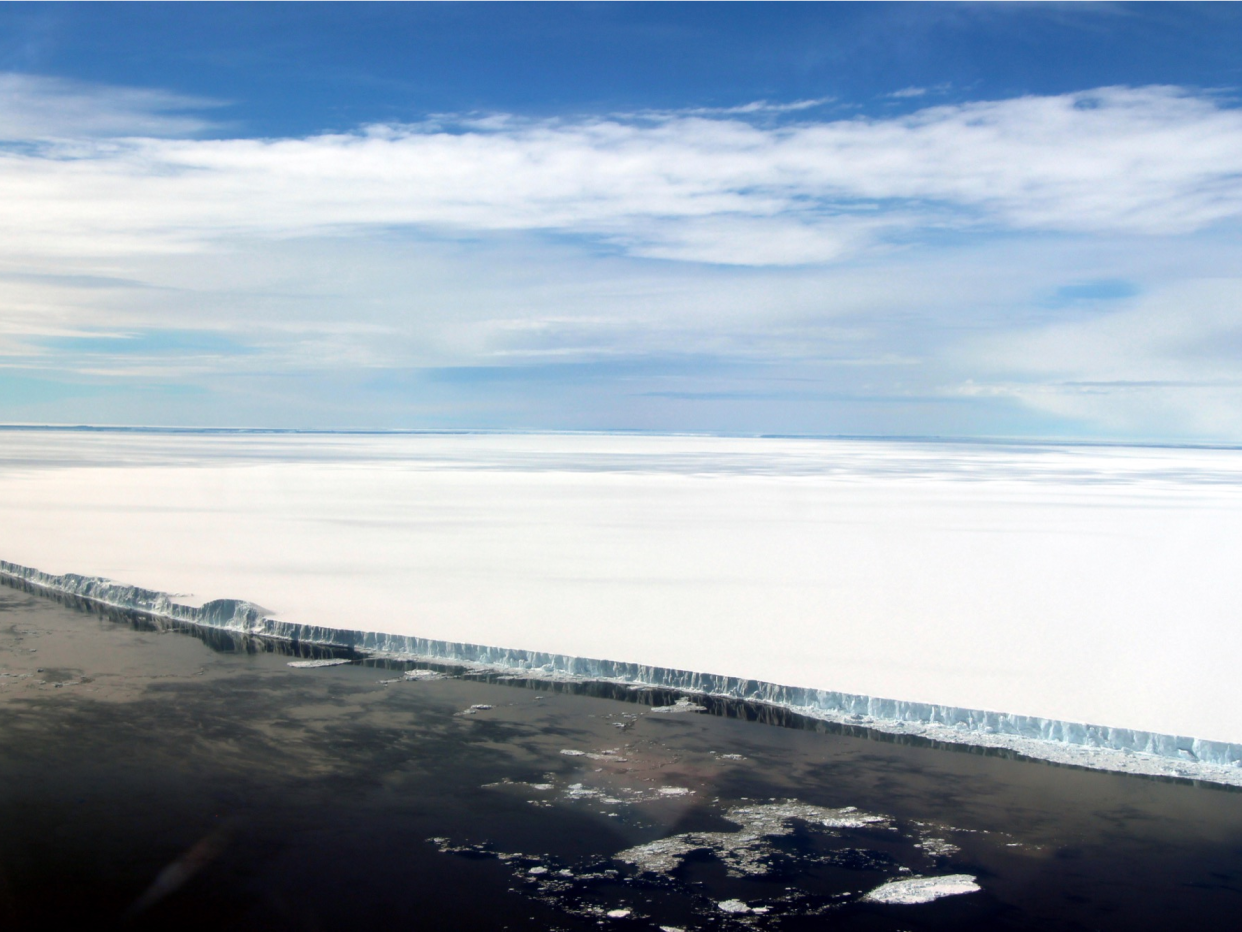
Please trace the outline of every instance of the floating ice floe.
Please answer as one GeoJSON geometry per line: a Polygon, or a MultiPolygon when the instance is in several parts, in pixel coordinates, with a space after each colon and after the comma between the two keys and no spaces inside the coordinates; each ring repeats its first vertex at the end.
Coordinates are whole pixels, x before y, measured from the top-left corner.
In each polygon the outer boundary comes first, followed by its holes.
{"type": "Polygon", "coordinates": [[[915,877],[889,882],[873,890],[864,897],[864,901],[898,905],[913,905],[925,903],[948,896],[977,892],[981,889],[974,876],[966,874],[957,874],[938,877],[915,877]]]}
{"type": "Polygon", "coordinates": [[[960,848],[944,839],[936,837],[926,837],[914,845],[932,857],[945,857],[960,853],[960,848]]]}
{"type": "Polygon", "coordinates": [[[792,820],[800,820],[826,830],[889,826],[890,822],[886,817],[862,812],[853,807],[831,809],[791,800],[779,803],[733,807],[724,814],[726,819],[742,827],[737,832],[687,832],[633,847],[617,853],[613,858],[638,868],[642,873],[667,874],[679,867],[686,856],[696,851],[708,851],[723,861],[732,876],[760,876],[768,873],[771,850],[767,838],[793,834],[792,820]]]}
{"type": "Polygon", "coordinates": [[[406,680],[422,680],[442,678],[443,675],[435,671],[426,669],[413,669],[405,671],[404,676],[406,680]]]}
{"type": "MultiPolygon", "coordinates": [[[[912,845],[918,857],[951,855],[958,849],[943,837],[953,832],[980,831],[917,821],[905,826],[891,818],[850,807],[830,808],[790,799],[761,802],[744,800],[720,812],[740,829],[733,832],[685,832],[634,847],[608,857],[590,856],[567,867],[555,855],[495,852],[489,844],[455,846],[446,838],[429,839],[444,853],[491,857],[509,863],[524,895],[575,916],[595,920],[651,918],[617,902],[599,903],[598,881],[626,884],[639,890],[657,888],[689,897],[695,915],[710,927],[759,927],[762,917],[823,915],[824,905],[796,893],[767,903],[721,893],[723,899],[707,898],[677,870],[696,851],[718,857],[733,878],[747,879],[810,869],[823,864],[838,864],[854,870],[876,871],[870,892],[857,889],[836,894],[830,909],[849,908],[851,904],[914,905],[982,889],[971,874],[953,874],[936,877],[920,875],[889,853],[857,847],[870,835],[889,847],[893,838],[912,845]],[[840,838],[839,846],[825,852],[818,841],[812,851],[791,851],[775,840],[798,831],[840,838]],[[622,873],[607,867],[609,859],[638,870],[622,873]]],[[[575,782],[561,788],[560,798],[571,803],[626,805],[692,792],[679,787],[621,788],[613,798],[599,788],[575,782]]],[[[553,787],[505,780],[491,786],[553,787]]],[[[686,926],[660,925],[662,932],[683,932],[686,926]]]]}
{"type": "Polygon", "coordinates": [[[586,786],[580,782],[569,785],[562,793],[565,798],[571,800],[595,800],[610,805],[624,805],[628,801],[608,794],[600,789],[586,786]]]}
{"type": "Polygon", "coordinates": [[[290,667],[297,668],[315,668],[328,667],[348,664],[352,662],[347,659],[321,659],[319,660],[313,660],[291,661],[286,664],[290,667]]]}
{"type": "Polygon", "coordinates": [[[707,712],[706,706],[697,703],[687,697],[681,697],[672,705],[654,707],[651,711],[655,713],[664,713],[668,714],[685,713],[692,713],[707,712]]]}

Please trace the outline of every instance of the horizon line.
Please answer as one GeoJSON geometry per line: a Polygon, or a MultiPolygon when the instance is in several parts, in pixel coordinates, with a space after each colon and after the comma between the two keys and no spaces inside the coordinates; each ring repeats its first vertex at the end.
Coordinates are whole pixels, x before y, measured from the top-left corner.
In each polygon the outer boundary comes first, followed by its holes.
{"type": "Polygon", "coordinates": [[[992,445],[1162,448],[1167,449],[1242,450],[1242,441],[1177,441],[987,435],[978,436],[964,435],[783,433],[698,430],[658,430],[637,428],[508,428],[463,427],[457,428],[396,428],[203,426],[23,423],[0,423],[0,431],[65,431],[89,433],[341,435],[371,436],[504,435],[546,435],[563,436],[618,435],[658,437],[702,437],[726,439],[793,440],[819,440],[992,445]]]}

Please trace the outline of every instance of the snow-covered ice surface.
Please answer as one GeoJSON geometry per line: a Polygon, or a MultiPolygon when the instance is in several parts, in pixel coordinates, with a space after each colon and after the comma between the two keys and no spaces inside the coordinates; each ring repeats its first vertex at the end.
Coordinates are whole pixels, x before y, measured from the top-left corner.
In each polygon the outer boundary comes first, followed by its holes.
{"type": "Polygon", "coordinates": [[[2,430],[0,434],[0,552],[9,570],[43,584],[190,620],[369,649],[742,696],[782,704],[823,718],[945,740],[1003,747],[1063,762],[1242,783],[1242,690],[1233,663],[1242,651],[1236,606],[1242,602],[1242,450],[1232,449],[591,435],[451,434],[377,435],[2,430]],[[71,573],[120,581],[147,591],[54,577],[71,573]]]}
{"type": "Polygon", "coordinates": [[[898,905],[915,905],[930,902],[941,897],[976,892],[981,889],[972,875],[957,874],[937,877],[916,877],[888,882],[872,891],[863,899],[874,902],[898,905]]]}

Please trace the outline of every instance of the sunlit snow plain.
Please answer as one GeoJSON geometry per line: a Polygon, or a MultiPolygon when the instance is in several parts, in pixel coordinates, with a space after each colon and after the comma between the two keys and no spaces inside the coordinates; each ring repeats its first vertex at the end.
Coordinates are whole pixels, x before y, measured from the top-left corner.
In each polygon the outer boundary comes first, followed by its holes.
{"type": "Polygon", "coordinates": [[[1242,571],[1242,450],[619,435],[146,433],[0,430],[0,559],[52,573],[95,575],[184,596],[190,604],[223,597],[253,600],[282,620],[647,664],[826,689],[1242,743],[1242,571]]]}

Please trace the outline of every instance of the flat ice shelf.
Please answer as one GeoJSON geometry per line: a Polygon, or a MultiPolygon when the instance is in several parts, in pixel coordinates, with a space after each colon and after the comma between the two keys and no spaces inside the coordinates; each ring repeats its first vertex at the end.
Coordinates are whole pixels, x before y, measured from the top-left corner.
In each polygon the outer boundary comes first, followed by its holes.
{"type": "MultiPolygon", "coordinates": [[[[29,568],[104,577],[182,596],[185,605],[238,596],[272,608],[277,621],[656,668],[895,701],[1228,742],[1242,743],[1242,687],[1233,666],[1242,649],[1236,606],[1242,603],[1242,451],[1234,449],[573,435],[250,435],[4,431],[0,448],[0,557],[29,568]]],[[[1003,721],[947,722],[984,735],[1003,721]]]]}

